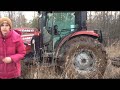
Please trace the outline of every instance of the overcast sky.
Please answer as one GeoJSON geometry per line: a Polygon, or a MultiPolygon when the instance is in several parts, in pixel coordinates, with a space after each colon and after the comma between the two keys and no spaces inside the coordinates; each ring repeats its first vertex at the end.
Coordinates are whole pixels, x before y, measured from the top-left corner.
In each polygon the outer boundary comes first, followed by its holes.
{"type": "Polygon", "coordinates": [[[33,19],[35,13],[36,16],[37,15],[37,11],[23,11],[23,13],[28,21],[33,19]]]}

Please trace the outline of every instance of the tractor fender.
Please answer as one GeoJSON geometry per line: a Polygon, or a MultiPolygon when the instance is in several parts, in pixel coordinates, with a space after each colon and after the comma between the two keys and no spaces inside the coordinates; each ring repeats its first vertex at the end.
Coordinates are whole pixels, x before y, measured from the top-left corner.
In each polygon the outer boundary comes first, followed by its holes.
{"type": "Polygon", "coordinates": [[[74,32],[66,36],[60,41],[55,50],[56,50],[55,53],[56,51],[55,56],[57,59],[58,53],[59,51],[63,44],[64,44],[72,38],[74,38],[74,37],[83,35],[93,37],[99,38],[99,35],[92,30],[93,31],[80,31],[74,32]]]}

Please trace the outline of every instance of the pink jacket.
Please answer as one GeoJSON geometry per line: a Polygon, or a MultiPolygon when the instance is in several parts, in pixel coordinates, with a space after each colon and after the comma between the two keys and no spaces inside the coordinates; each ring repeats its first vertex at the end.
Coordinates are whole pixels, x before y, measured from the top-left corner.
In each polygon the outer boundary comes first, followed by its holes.
{"type": "Polygon", "coordinates": [[[26,53],[25,49],[24,44],[21,37],[18,33],[13,30],[11,30],[7,36],[6,38],[3,38],[0,31],[0,78],[2,79],[6,79],[13,78],[21,76],[21,68],[20,59],[21,61],[24,57],[26,53]],[[7,64],[2,61],[2,59],[5,57],[11,57],[12,61],[12,63],[7,64]]]}

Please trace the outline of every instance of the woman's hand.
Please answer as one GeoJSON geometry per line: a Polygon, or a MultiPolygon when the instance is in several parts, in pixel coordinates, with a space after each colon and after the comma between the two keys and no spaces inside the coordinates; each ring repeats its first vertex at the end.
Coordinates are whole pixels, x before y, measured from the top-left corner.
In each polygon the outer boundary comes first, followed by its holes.
{"type": "Polygon", "coordinates": [[[5,57],[5,58],[1,60],[5,63],[11,63],[12,61],[13,60],[9,57],[5,57]]]}

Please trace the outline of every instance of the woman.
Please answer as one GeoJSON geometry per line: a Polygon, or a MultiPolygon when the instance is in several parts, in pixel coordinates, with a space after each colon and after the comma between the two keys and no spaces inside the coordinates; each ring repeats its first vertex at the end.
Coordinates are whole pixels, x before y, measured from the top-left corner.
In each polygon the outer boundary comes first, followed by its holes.
{"type": "Polygon", "coordinates": [[[19,78],[21,75],[21,68],[20,59],[21,61],[24,57],[26,53],[25,49],[24,44],[20,35],[21,34],[19,34],[15,31],[11,29],[12,27],[12,22],[9,18],[5,17],[1,18],[0,19],[0,79],[8,79],[19,78]]]}

